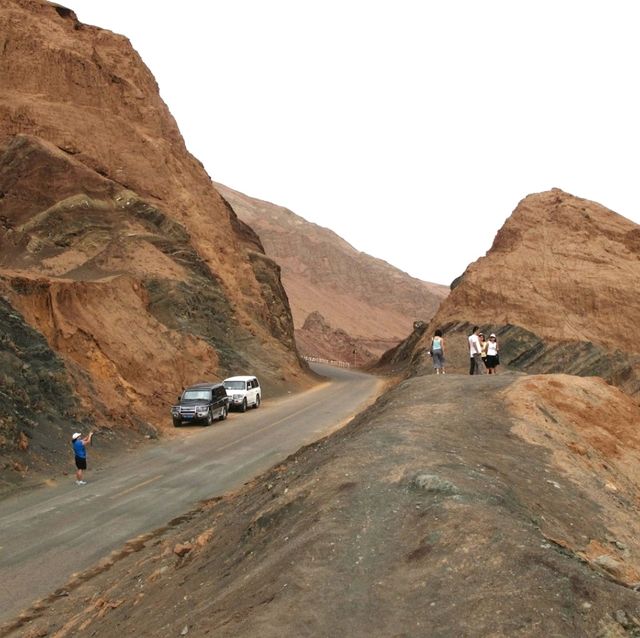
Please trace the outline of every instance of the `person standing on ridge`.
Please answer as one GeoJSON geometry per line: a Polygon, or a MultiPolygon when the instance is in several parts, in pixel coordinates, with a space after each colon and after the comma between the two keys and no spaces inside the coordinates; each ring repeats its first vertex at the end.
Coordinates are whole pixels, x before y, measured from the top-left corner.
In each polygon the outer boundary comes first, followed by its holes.
{"type": "Polygon", "coordinates": [[[481,357],[484,367],[486,367],[486,360],[488,343],[485,338],[484,334],[481,332],[477,334],[480,343],[481,349],[481,357]]]}
{"type": "Polygon", "coordinates": [[[477,334],[479,328],[478,326],[474,326],[472,333],[468,338],[469,343],[470,361],[470,366],[469,375],[482,374],[482,359],[481,355],[482,349],[479,338],[477,334]]]}
{"type": "Polygon", "coordinates": [[[86,481],[83,478],[83,473],[87,466],[87,460],[86,445],[90,444],[94,432],[90,432],[87,436],[83,437],[81,433],[77,432],[72,435],[72,446],[74,450],[76,468],[76,485],[85,485],[86,481]]]}
{"type": "Polygon", "coordinates": [[[445,374],[444,363],[445,365],[444,352],[444,343],[442,330],[438,329],[435,333],[431,343],[430,353],[433,361],[433,366],[437,374],[445,374]]]}
{"type": "Polygon", "coordinates": [[[486,365],[489,374],[497,374],[496,368],[499,364],[499,348],[496,335],[492,333],[489,338],[487,350],[486,365]]]}

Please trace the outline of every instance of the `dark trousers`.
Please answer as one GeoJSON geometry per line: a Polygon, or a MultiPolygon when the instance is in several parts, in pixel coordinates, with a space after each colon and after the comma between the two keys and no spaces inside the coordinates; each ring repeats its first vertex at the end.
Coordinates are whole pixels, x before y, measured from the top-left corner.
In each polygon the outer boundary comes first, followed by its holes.
{"type": "Polygon", "coordinates": [[[482,358],[480,354],[476,352],[470,359],[470,367],[469,374],[474,375],[483,374],[483,369],[482,358]]]}

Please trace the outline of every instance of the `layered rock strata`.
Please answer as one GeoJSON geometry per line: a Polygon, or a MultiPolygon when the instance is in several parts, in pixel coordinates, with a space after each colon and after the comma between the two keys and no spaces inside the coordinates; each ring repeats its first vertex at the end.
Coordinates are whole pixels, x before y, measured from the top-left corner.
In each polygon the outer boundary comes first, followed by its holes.
{"type": "MultiPolygon", "coordinates": [[[[167,409],[183,386],[196,381],[220,379],[234,373],[250,372],[260,375],[267,392],[309,384],[296,350],[289,304],[280,280],[279,267],[267,256],[257,235],[240,221],[215,188],[200,163],[188,153],[175,121],[160,97],[155,80],[126,38],[79,22],[71,10],[39,0],[9,0],[0,6],[0,226],[0,288],[8,313],[16,312],[62,363],[61,371],[88,419],[157,428],[170,424],[167,409]]],[[[20,432],[15,428],[5,435],[15,443],[20,432]]],[[[9,368],[2,368],[0,375],[11,376],[9,368]]]]}

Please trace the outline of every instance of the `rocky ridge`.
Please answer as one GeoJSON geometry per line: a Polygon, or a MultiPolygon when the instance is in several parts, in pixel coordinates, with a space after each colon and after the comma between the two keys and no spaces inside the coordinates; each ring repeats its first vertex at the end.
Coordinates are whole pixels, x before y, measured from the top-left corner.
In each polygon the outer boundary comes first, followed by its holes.
{"type": "Polygon", "coordinates": [[[532,636],[551,635],[602,638],[630,638],[640,633],[640,545],[638,540],[640,440],[635,425],[640,419],[638,403],[602,381],[557,375],[527,376],[510,373],[492,377],[418,375],[399,384],[344,429],[303,449],[235,494],[205,504],[158,532],[135,540],[88,574],[82,574],[0,630],[0,635],[110,636],[134,627],[137,635],[242,636],[320,635],[379,636],[532,636]]]}
{"type": "Polygon", "coordinates": [[[640,312],[640,296],[637,283],[640,279],[640,226],[598,204],[556,189],[525,197],[499,231],[489,252],[468,267],[463,276],[454,282],[452,292],[440,307],[423,338],[418,341],[405,361],[411,361],[414,370],[427,370],[431,364],[424,351],[436,326],[448,330],[447,346],[450,368],[463,372],[469,364],[466,337],[472,324],[480,325],[486,334],[495,331],[501,344],[503,364],[530,372],[567,372],[572,374],[601,376],[634,395],[640,393],[640,351],[637,317],[640,312]]]}

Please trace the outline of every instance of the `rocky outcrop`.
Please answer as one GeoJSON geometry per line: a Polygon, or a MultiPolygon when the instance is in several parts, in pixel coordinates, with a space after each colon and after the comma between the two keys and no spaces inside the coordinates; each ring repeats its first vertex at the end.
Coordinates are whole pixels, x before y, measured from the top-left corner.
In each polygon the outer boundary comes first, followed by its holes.
{"type": "MultiPolygon", "coordinates": [[[[315,311],[319,311],[330,325],[347,333],[354,342],[378,356],[404,338],[415,320],[431,318],[448,291],[445,286],[424,282],[410,276],[385,262],[358,251],[330,230],[309,222],[285,208],[246,196],[222,185],[216,185],[240,218],[256,230],[268,253],[282,268],[282,279],[290,301],[296,330],[300,331],[308,316],[315,311]]],[[[321,356],[320,349],[313,351],[313,342],[304,340],[305,353],[321,356]]],[[[338,358],[338,349],[331,358],[338,358]]]]}
{"type": "Polygon", "coordinates": [[[321,314],[316,311],[309,314],[302,327],[295,331],[296,341],[301,354],[308,357],[340,362],[352,366],[365,366],[375,362],[378,358],[359,342],[342,330],[332,328],[321,314]]]}
{"type": "MultiPolygon", "coordinates": [[[[27,477],[33,462],[30,452],[45,447],[58,453],[62,447],[59,443],[64,429],[77,424],[79,406],[72,388],[62,359],[51,350],[43,337],[26,323],[23,316],[4,297],[0,297],[0,451],[0,494],[6,485],[12,485],[27,477]]],[[[68,437],[64,437],[64,446],[68,448],[68,437]]],[[[39,468],[42,469],[43,459],[39,459],[39,468]]]]}
{"type": "Polygon", "coordinates": [[[526,197],[499,231],[488,254],[470,265],[432,321],[424,339],[413,350],[414,368],[420,370],[429,365],[428,359],[417,355],[438,325],[446,329],[451,364],[463,371],[467,364],[466,336],[472,324],[480,325],[485,333],[496,332],[502,347],[503,362],[515,368],[533,372],[568,372],[576,374],[601,376],[633,394],[640,392],[640,354],[638,318],[640,311],[640,296],[637,283],[640,279],[640,226],[596,203],[555,190],[526,197]]]}
{"type": "Polygon", "coordinates": [[[200,163],[187,152],[177,126],[160,96],[154,78],[124,37],[78,22],[72,11],[40,0],[9,0],[0,7],[0,75],[3,89],[0,99],[0,292],[63,366],[56,374],[62,375],[87,413],[111,423],[160,427],[169,424],[167,408],[183,384],[249,371],[258,374],[269,392],[307,384],[304,365],[296,352],[290,308],[280,280],[280,268],[266,256],[258,236],[238,218],[214,187],[200,163]]]}

